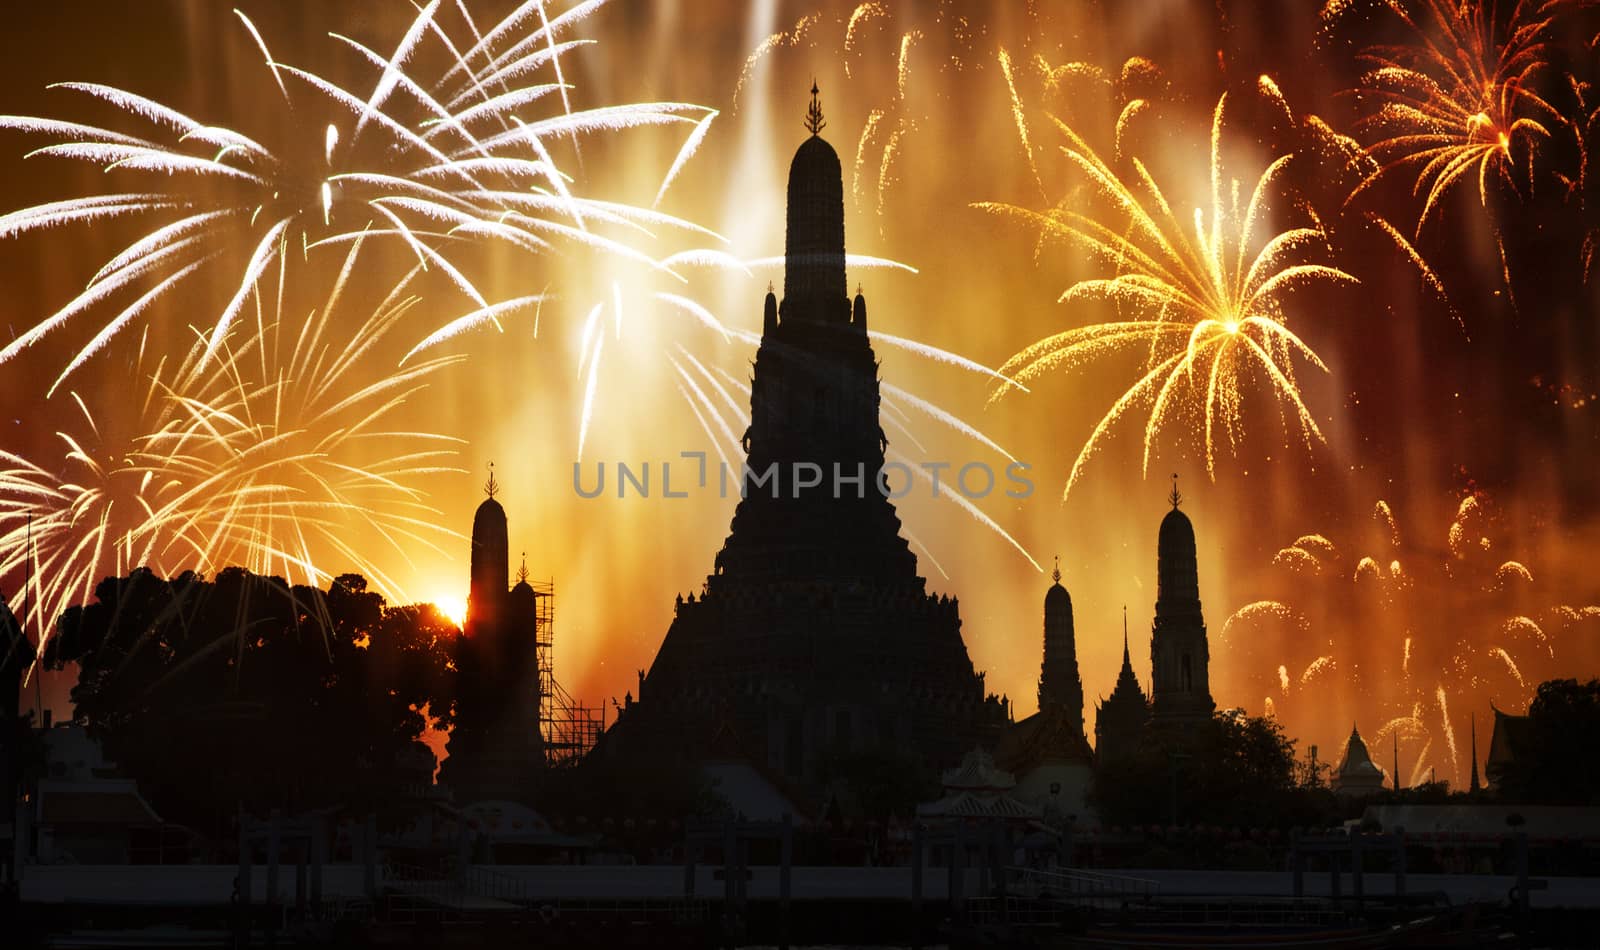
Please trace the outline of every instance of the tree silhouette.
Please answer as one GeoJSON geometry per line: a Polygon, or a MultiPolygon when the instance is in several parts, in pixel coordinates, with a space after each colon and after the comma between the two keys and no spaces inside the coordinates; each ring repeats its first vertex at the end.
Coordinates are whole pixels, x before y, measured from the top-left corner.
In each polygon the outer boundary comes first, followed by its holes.
{"type": "Polygon", "coordinates": [[[1500,797],[1512,802],[1591,805],[1600,804],[1600,679],[1582,683],[1572,678],[1541,683],[1529,708],[1526,724],[1514,734],[1513,757],[1501,778],[1500,797]]]}
{"type": "Polygon", "coordinates": [[[342,575],[324,591],[230,568],[210,582],[190,572],[167,581],[144,569],[100,583],[94,604],[68,610],[45,654],[51,667],[77,662],[80,676],[72,692],[75,719],[103,744],[106,755],[134,778],[163,817],[220,832],[235,808],[300,810],[337,805],[384,811],[401,802],[401,757],[412,749],[430,723],[449,725],[454,703],[451,657],[457,634],[455,626],[431,606],[392,608],[357,575],[342,575]]]}

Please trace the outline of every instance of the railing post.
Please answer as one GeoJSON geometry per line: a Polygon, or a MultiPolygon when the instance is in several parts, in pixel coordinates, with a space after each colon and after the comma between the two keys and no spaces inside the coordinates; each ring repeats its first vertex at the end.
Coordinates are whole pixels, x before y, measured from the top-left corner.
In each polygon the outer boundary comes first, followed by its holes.
{"type": "Polygon", "coordinates": [[[1299,898],[1304,897],[1304,856],[1300,846],[1300,834],[1299,830],[1292,830],[1290,844],[1290,856],[1292,868],[1292,892],[1294,897],[1299,898]]]}
{"type": "Polygon", "coordinates": [[[1359,905],[1364,896],[1363,883],[1363,835],[1358,832],[1350,837],[1353,881],[1353,893],[1359,905]]]}
{"type": "Polygon", "coordinates": [[[963,893],[965,854],[965,824],[958,820],[954,827],[952,851],[949,869],[949,884],[948,893],[953,915],[958,917],[963,909],[963,893]]]}
{"type": "Polygon", "coordinates": [[[269,945],[274,943],[281,915],[281,909],[278,898],[278,884],[281,836],[281,810],[271,809],[267,837],[267,857],[268,865],[266,881],[266,905],[268,909],[267,932],[269,945]]]}
{"type": "Polygon", "coordinates": [[[1397,896],[1403,896],[1406,892],[1405,880],[1406,876],[1406,850],[1404,829],[1398,826],[1393,833],[1394,845],[1394,860],[1395,876],[1394,891],[1397,896]]]}
{"type": "Polygon", "coordinates": [[[365,820],[363,836],[365,845],[364,866],[364,888],[368,898],[376,902],[378,894],[377,856],[378,852],[376,815],[368,813],[365,820]]]}
{"type": "Polygon", "coordinates": [[[913,820],[912,837],[912,862],[911,893],[913,922],[912,927],[912,950],[920,950],[921,945],[923,884],[925,840],[921,823],[913,820]]]}
{"type": "Polygon", "coordinates": [[[311,902],[316,906],[319,917],[323,898],[323,867],[326,862],[326,817],[319,814],[310,821],[310,854],[311,868],[310,872],[311,902]]]}
{"type": "Polygon", "coordinates": [[[793,820],[791,814],[785,812],[782,817],[779,877],[779,950],[788,950],[789,940],[790,907],[791,893],[793,820]]]}

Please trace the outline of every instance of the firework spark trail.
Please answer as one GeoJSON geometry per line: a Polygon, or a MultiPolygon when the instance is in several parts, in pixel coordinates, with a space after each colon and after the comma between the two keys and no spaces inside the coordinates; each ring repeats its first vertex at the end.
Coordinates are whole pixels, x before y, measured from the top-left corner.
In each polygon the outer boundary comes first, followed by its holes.
{"type": "Polygon", "coordinates": [[[1286,665],[1280,664],[1278,668],[1278,676],[1280,689],[1286,696],[1290,688],[1290,681],[1286,665]]]}
{"type": "Polygon", "coordinates": [[[1360,100],[1378,103],[1377,111],[1362,120],[1362,129],[1372,134],[1378,166],[1357,189],[1358,193],[1388,173],[1403,169],[1415,173],[1413,193],[1425,196],[1416,231],[1440,212],[1442,198],[1457,185],[1476,177],[1480,204],[1489,208],[1491,177],[1516,190],[1514,146],[1523,141],[1529,151],[1528,183],[1533,185],[1532,155],[1554,126],[1571,126],[1534,88],[1538,75],[1547,68],[1551,22],[1564,3],[1518,0],[1503,23],[1494,2],[1443,0],[1386,0],[1386,5],[1412,33],[1417,42],[1369,48],[1363,56],[1370,67],[1361,79],[1360,100]]]}
{"type": "Polygon", "coordinates": [[[1436,697],[1440,713],[1442,725],[1450,756],[1453,775],[1459,772],[1457,746],[1453,726],[1450,720],[1446,693],[1442,684],[1436,687],[1436,697]]]}
{"type": "Polygon", "coordinates": [[[850,57],[853,52],[858,30],[869,20],[888,16],[889,10],[880,2],[866,2],[858,5],[852,12],[847,22],[843,44],[843,61],[846,78],[852,78],[850,57]]]}
{"type": "Polygon", "coordinates": [[[1526,566],[1514,559],[1501,564],[1495,571],[1495,581],[1497,585],[1504,586],[1513,579],[1528,584],[1532,584],[1534,579],[1532,574],[1526,566]]]}
{"type": "Polygon", "coordinates": [[[1313,677],[1324,672],[1329,672],[1337,668],[1337,664],[1332,656],[1324,655],[1318,657],[1310,663],[1302,673],[1299,679],[1299,684],[1302,688],[1307,685],[1313,677]]]}
{"type": "Polygon", "coordinates": [[[741,93],[758,63],[773,51],[784,46],[794,46],[821,20],[821,15],[813,13],[800,17],[791,29],[772,34],[762,41],[746,59],[734,89],[732,97],[733,109],[737,112],[741,93]]]}
{"type": "Polygon", "coordinates": [[[126,120],[127,130],[42,117],[0,116],[0,128],[50,140],[29,156],[92,163],[122,181],[138,178],[148,186],[41,204],[0,216],[0,237],[113,220],[141,223],[148,230],[110,258],[78,296],[0,348],[0,364],[93,311],[113,309],[112,315],[68,363],[68,375],[162,301],[206,276],[232,290],[209,332],[202,365],[213,359],[262,278],[296,245],[306,250],[378,235],[397,245],[423,269],[438,269],[481,311],[493,306],[447,252],[466,237],[489,238],[535,254],[552,248],[552,236],[610,254],[655,263],[629,245],[594,231],[590,222],[665,225],[684,233],[709,234],[688,222],[575,194],[544,140],[656,126],[688,126],[686,138],[656,194],[657,203],[704,138],[716,110],[677,102],[632,103],[573,110],[560,72],[561,34],[600,5],[592,0],[547,18],[543,0],[529,0],[506,16],[462,53],[440,22],[438,1],[421,9],[387,57],[337,33],[330,36],[377,71],[370,94],[362,95],[271,57],[259,31],[240,15],[282,98],[282,148],[271,148],[232,130],[206,124],[134,92],[91,83],[65,83],[52,87],[111,106],[126,120]],[[432,81],[412,75],[430,38],[439,39],[456,64],[432,81]],[[297,158],[305,149],[307,115],[329,112],[336,121],[315,124],[320,167],[309,172],[297,158]],[[553,116],[523,118],[518,111],[559,90],[564,108],[553,116]],[[125,307],[120,301],[148,280],[164,288],[125,307]],[[557,82],[527,85],[527,76],[545,67],[557,71],[557,82]],[[519,25],[536,17],[540,25],[512,41],[519,25]],[[545,193],[525,190],[529,180],[546,184],[545,193]],[[397,171],[376,175],[364,163],[397,171]]]}
{"type": "MultiPolygon", "coordinates": [[[[1284,603],[1273,600],[1260,600],[1241,607],[1227,618],[1221,632],[1222,641],[1229,641],[1231,632],[1236,624],[1247,624],[1265,621],[1277,621],[1294,625],[1299,628],[1306,628],[1307,622],[1284,603]]],[[[1287,690],[1287,674],[1284,668],[1280,666],[1280,675],[1287,690]]]]}
{"type": "Polygon", "coordinates": [[[1023,220],[1048,235],[1082,247],[1114,268],[1114,277],[1080,281],[1067,289],[1060,300],[1099,299],[1151,315],[1152,319],[1099,324],[1047,337],[1013,356],[999,372],[1024,383],[1046,370],[1131,349],[1148,355],[1142,376],[1113,403],[1089,436],[1070,470],[1062,496],[1067,498],[1089,460],[1124,416],[1136,407],[1149,410],[1144,428],[1142,471],[1146,471],[1161,429],[1183,408],[1202,416],[1207,470],[1214,478],[1219,437],[1236,450],[1243,423],[1242,407],[1248,380],[1259,370],[1281,403],[1290,405],[1306,446],[1323,437],[1294,380],[1293,357],[1325,370],[1317,355],[1289,329],[1281,295],[1291,288],[1317,283],[1356,281],[1337,267],[1305,261],[1306,251],[1328,245],[1321,225],[1303,226],[1257,238],[1271,190],[1290,156],[1282,156],[1266,166],[1241,207],[1239,187],[1223,187],[1222,143],[1225,96],[1219,100],[1212,116],[1211,206],[1209,216],[1199,208],[1187,227],[1143,163],[1134,157],[1132,182],[1117,172],[1071,128],[1057,119],[1069,161],[1095,185],[1112,210],[1111,220],[1078,210],[1080,203],[1072,198],[1043,213],[999,203],[982,203],[976,207],[1023,220]]]}
{"type": "Polygon", "coordinates": [[[1502,647],[1495,647],[1490,651],[1500,658],[1516,679],[1519,685],[1525,689],[1527,685],[1519,668],[1507,651],[1502,647]]]}
{"type": "Polygon", "coordinates": [[[132,367],[138,415],[132,435],[113,436],[74,392],[88,428],[83,434],[57,433],[65,448],[59,473],[8,452],[0,458],[0,576],[21,571],[31,553],[42,581],[29,607],[42,630],[67,607],[88,602],[99,579],[144,566],[168,575],[183,570],[213,571],[236,563],[263,575],[278,572],[320,585],[333,575],[318,564],[327,551],[393,596],[404,592],[375,562],[379,550],[392,550],[403,558],[418,545],[434,550],[457,533],[438,526],[437,512],[426,505],[418,481],[451,470],[454,438],[394,427],[388,420],[454,358],[441,358],[399,370],[375,366],[377,345],[415,304],[415,297],[384,305],[360,320],[333,319],[346,278],[355,265],[356,245],[324,305],[296,327],[284,319],[281,274],[271,300],[253,292],[254,319],[237,323],[206,363],[207,334],[198,330],[186,357],[145,366],[143,351],[132,367]],[[380,543],[356,547],[347,542],[353,526],[380,543]],[[22,543],[32,514],[33,551],[22,543]]]}
{"type": "Polygon", "coordinates": [[[1008,90],[1013,118],[1017,128],[1018,134],[1029,169],[1041,198],[1048,200],[1048,196],[1041,177],[1028,129],[1027,119],[1014,77],[1010,54],[1002,47],[998,52],[998,59],[1008,90]]]}
{"type": "Polygon", "coordinates": [[[1431,736],[1425,743],[1415,762],[1411,776],[1407,784],[1410,788],[1422,784],[1422,779],[1430,767],[1428,763],[1428,755],[1431,750],[1432,742],[1431,736]]]}

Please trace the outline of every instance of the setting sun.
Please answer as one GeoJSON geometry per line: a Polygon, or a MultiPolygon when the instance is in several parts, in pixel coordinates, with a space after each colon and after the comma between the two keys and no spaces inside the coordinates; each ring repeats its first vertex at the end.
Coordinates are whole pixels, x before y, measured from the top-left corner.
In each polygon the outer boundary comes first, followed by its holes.
{"type": "Polygon", "coordinates": [[[452,592],[436,590],[424,598],[424,602],[433,604],[443,615],[447,617],[459,627],[464,624],[466,613],[466,599],[464,595],[452,592]]]}

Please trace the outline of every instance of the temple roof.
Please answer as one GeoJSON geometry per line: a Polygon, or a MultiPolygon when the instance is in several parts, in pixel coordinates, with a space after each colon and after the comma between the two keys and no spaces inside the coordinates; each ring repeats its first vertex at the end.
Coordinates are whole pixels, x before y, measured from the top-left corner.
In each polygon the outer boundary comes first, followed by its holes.
{"type": "Polygon", "coordinates": [[[1339,768],[1339,774],[1342,778],[1354,776],[1382,776],[1382,770],[1372,762],[1367,747],[1354,725],[1347,743],[1344,759],[1339,768]]]}
{"type": "Polygon", "coordinates": [[[831,145],[817,134],[822,125],[814,86],[812,108],[817,120],[807,124],[814,132],[798,147],[790,166],[787,197],[784,297],[784,316],[821,321],[835,315],[842,324],[850,319],[845,266],[844,214],[841,160],[831,145]]]}
{"type": "Polygon", "coordinates": [[[1016,783],[1013,774],[996,768],[992,755],[980,748],[976,748],[966,753],[960,768],[943,771],[942,785],[947,791],[998,791],[1013,788],[1016,783]]]}

